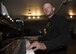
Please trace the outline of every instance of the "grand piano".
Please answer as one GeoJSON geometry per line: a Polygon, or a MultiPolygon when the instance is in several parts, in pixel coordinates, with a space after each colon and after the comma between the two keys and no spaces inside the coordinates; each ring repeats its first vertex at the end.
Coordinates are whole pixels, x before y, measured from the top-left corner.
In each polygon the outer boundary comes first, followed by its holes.
{"type": "Polygon", "coordinates": [[[22,38],[22,21],[19,21],[19,25],[18,22],[14,22],[16,21],[14,20],[10,17],[6,8],[5,5],[4,6],[2,2],[0,2],[0,54],[17,54],[17,51],[19,50],[17,50],[19,47],[22,41],[20,38],[22,38]]]}
{"type": "MultiPolygon", "coordinates": [[[[25,39],[30,39],[30,30],[29,29],[23,29],[24,23],[23,23],[23,20],[19,18],[18,19],[13,19],[13,18],[11,18],[11,16],[9,14],[4,4],[4,6],[2,2],[0,2],[0,54],[20,54],[21,53],[25,54],[25,42],[26,40],[25,39]],[[28,34],[29,34],[29,35],[28,34]]],[[[40,34],[37,32],[36,33],[38,33],[38,34],[36,34],[34,33],[34,35],[36,35],[36,37],[38,38],[38,37],[41,37],[40,34]],[[39,34],[39,35],[38,34],[39,34]],[[38,36],[37,36],[38,35],[38,36]]],[[[33,34],[32,35],[33,35],[33,34]]],[[[33,36],[32,37],[33,37],[33,36]]]]}

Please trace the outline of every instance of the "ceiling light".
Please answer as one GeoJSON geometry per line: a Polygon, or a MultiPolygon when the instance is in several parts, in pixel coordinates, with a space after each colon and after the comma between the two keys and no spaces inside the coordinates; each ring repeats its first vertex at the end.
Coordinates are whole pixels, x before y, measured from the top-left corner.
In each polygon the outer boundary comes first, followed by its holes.
{"type": "Polygon", "coordinates": [[[72,14],[71,16],[70,14],[70,18],[73,18],[72,14]]]}
{"type": "Polygon", "coordinates": [[[9,18],[10,18],[10,16],[6,16],[9,18]]]}
{"type": "Polygon", "coordinates": [[[30,15],[28,18],[29,19],[31,19],[30,15]]]}
{"type": "Polygon", "coordinates": [[[6,13],[3,13],[3,15],[6,15],[6,13]]]}
{"type": "Polygon", "coordinates": [[[39,19],[41,17],[38,16],[37,18],[39,19]]]}
{"type": "Polygon", "coordinates": [[[33,16],[33,19],[35,19],[35,16],[33,16]]]}

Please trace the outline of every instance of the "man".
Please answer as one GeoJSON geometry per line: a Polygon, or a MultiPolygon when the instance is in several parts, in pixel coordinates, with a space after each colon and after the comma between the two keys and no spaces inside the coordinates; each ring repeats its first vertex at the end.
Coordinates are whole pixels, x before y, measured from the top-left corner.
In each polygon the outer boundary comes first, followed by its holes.
{"type": "Polygon", "coordinates": [[[58,16],[54,14],[55,10],[55,8],[52,4],[48,3],[45,3],[43,6],[44,11],[47,16],[48,16],[49,20],[48,26],[47,26],[46,30],[47,32],[44,38],[42,39],[38,39],[42,41],[37,42],[39,41],[35,41],[27,48],[29,49],[33,49],[31,48],[36,47],[32,50],[36,51],[37,50],[42,50],[48,52],[45,54],[66,54],[66,52],[67,46],[71,38],[69,28],[69,24],[65,18],[61,16],[58,16]]]}

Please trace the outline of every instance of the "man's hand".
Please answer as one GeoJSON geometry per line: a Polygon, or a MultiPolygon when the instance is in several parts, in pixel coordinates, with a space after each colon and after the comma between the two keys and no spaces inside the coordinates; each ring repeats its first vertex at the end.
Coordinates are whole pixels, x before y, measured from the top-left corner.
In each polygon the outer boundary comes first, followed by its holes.
{"type": "Polygon", "coordinates": [[[34,41],[34,42],[29,45],[31,46],[28,46],[28,50],[32,49],[33,47],[33,51],[35,51],[39,49],[42,50],[46,50],[47,48],[44,43],[38,42],[39,41],[34,41]]]}

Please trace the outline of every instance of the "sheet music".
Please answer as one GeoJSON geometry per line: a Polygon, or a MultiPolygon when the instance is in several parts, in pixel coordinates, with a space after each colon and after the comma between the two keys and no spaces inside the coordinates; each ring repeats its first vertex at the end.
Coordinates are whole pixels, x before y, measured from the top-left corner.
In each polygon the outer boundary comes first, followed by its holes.
{"type": "Polygon", "coordinates": [[[26,54],[35,54],[33,50],[31,50],[33,49],[29,50],[27,48],[30,44],[30,43],[27,39],[26,42],[26,54]]]}

